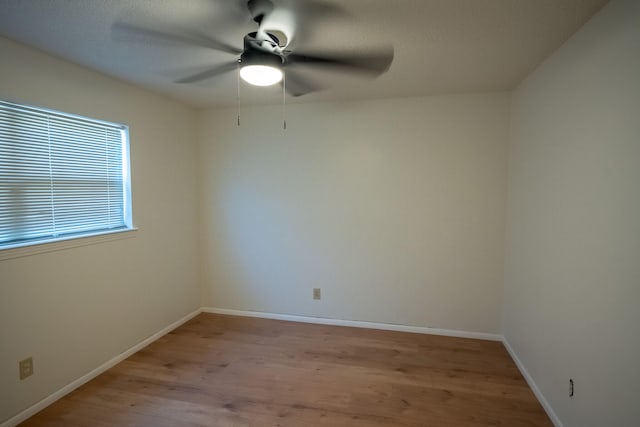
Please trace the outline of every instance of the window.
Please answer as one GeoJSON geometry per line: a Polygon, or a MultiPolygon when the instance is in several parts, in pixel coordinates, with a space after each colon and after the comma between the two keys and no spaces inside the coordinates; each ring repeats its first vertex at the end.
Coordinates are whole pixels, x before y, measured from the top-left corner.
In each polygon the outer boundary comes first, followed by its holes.
{"type": "Polygon", "coordinates": [[[131,202],[129,177],[128,128],[122,125],[104,122],[58,112],[0,101],[0,249],[131,229],[131,202]]]}

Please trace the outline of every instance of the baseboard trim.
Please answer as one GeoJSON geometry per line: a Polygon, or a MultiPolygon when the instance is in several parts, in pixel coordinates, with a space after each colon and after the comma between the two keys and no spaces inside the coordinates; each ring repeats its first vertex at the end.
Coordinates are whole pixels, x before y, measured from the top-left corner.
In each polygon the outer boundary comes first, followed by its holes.
{"type": "Polygon", "coordinates": [[[120,354],[111,359],[93,370],[72,382],[9,419],[1,423],[0,427],[13,427],[29,418],[53,403],[122,361],[153,342],[190,320],[201,312],[200,308],[171,324],[120,354]]]}
{"type": "Polygon", "coordinates": [[[508,352],[523,376],[536,397],[551,420],[555,427],[564,427],[563,424],[549,403],[544,396],[531,376],[505,337],[503,337],[502,342],[508,352]]]}
{"type": "Polygon", "coordinates": [[[203,307],[201,312],[236,316],[253,317],[307,323],[340,326],[385,330],[445,336],[478,339],[496,341],[503,341],[503,336],[496,334],[443,329],[393,324],[328,318],[303,316],[284,314],[226,309],[214,307],[203,307]]]}

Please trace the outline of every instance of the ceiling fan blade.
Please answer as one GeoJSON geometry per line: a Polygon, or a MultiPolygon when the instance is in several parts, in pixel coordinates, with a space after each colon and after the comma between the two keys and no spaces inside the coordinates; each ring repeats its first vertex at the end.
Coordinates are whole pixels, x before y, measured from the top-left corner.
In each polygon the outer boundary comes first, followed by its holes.
{"type": "Polygon", "coordinates": [[[281,85],[284,85],[286,92],[295,97],[301,96],[309,93],[318,91],[324,89],[324,87],[316,83],[302,77],[292,69],[287,69],[285,73],[285,78],[281,85]]]}
{"type": "Polygon", "coordinates": [[[242,53],[242,49],[240,49],[221,41],[202,34],[177,34],[149,29],[121,22],[117,22],[112,25],[112,37],[116,40],[130,41],[155,42],[190,45],[203,47],[228,53],[238,55],[242,53]]]}
{"type": "Polygon", "coordinates": [[[273,12],[274,6],[271,0],[250,0],[247,2],[247,6],[252,17],[254,21],[260,25],[264,18],[273,12]]]}
{"type": "Polygon", "coordinates": [[[349,17],[352,15],[343,8],[343,7],[320,0],[308,0],[302,3],[296,0],[289,0],[288,3],[292,5],[296,14],[303,15],[305,19],[311,19],[316,18],[321,19],[332,18],[330,19],[349,17]]]}
{"type": "Polygon", "coordinates": [[[343,19],[353,17],[345,9],[337,5],[327,3],[321,0],[308,0],[304,2],[297,0],[281,0],[278,5],[270,14],[266,15],[260,25],[261,29],[267,31],[279,31],[285,34],[287,41],[286,45],[299,45],[312,38],[317,35],[315,29],[317,23],[326,22],[333,22],[343,19]]]}
{"type": "Polygon", "coordinates": [[[192,83],[204,80],[237,69],[238,65],[238,61],[231,61],[213,67],[204,71],[175,81],[177,83],[192,83]]]}
{"type": "Polygon", "coordinates": [[[389,70],[394,57],[394,52],[392,47],[369,53],[345,53],[322,55],[311,55],[296,53],[291,53],[286,56],[285,65],[289,66],[306,65],[331,68],[345,72],[352,72],[377,76],[382,74],[389,70]]]}

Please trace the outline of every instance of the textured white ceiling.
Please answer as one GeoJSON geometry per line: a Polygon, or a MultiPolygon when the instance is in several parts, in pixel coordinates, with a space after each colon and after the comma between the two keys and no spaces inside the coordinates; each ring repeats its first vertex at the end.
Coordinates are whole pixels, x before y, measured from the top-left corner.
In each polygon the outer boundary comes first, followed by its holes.
{"type": "MultiPolygon", "coordinates": [[[[325,0],[344,9],[348,16],[312,20],[300,32],[308,37],[295,39],[295,51],[352,50],[358,51],[386,44],[394,45],[395,57],[389,72],[376,79],[340,75],[324,71],[309,71],[304,75],[331,88],[293,99],[288,102],[304,102],[432,95],[436,94],[511,90],[608,1],[600,0],[325,0]]],[[[234,59],[232,55],[197,46],[155,43],[148,40],[123,40],[112,35],[113,22],[127,22],[164,31],[189,31],[209,34],[241,49],[243,35],[256,29],[250,22],[240,25],[236,18],[244,11],[243,0],[0,0],[0,35],[19,41],[68,60],[164,94],[194,106],[205,107],[235,105],[238,79],[233,72],[196,84],[175,84],[174,80],[214,65],[234,59]]],[[[243,104],[278,103],[282,96],[279,87],[255,88],[242,84],[241,91],[243,104]]],[[[305,0],[288,0],[298,8],[304,11],[305,0]]],[[[287,0],[272,0],[277,6],[287,0]]]]}

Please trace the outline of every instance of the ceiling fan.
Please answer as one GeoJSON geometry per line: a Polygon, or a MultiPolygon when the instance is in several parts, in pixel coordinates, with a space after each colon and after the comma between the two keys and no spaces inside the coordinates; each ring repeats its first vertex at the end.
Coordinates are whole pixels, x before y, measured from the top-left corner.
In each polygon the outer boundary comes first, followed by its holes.
{"type": "Polygon", "coordinates": [[[177,34],[154,30],[120,21],[112,26],[112,34],[129,39],[142,37],[159,41],[197,45],[235,55],[235,59],[213,66],[201,72],[176,80],[176,83],[193,83],[212,78],[238,69],[240,77],[249,84],[260,86],[268,86],[280,83],[290,95],[299,96],[319,90],[320,86],[304,77],[299,71],[309,68],[321,68],[344,73],[355,73],[376,77],[386,72],[390,68],[394,55],[393,46],[384,46],[373,51],[329,53],[308,53],[298,52],[296,48],[291,48],[293,39],[309,32],[307,17],[313,20],[322,19],[343,11],[338,7],[322,3],[318,0],[302,2],[290,3],[267,0],[249,0],[242,6],[244,19],[251,20],[257,24],[257,30],[245,35],[242,49],[210,36],[177,34]],[[321,13],[329,11],[333,13],[321,13]]]}

